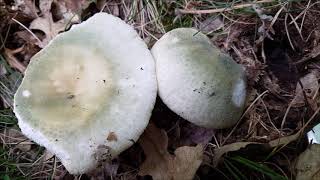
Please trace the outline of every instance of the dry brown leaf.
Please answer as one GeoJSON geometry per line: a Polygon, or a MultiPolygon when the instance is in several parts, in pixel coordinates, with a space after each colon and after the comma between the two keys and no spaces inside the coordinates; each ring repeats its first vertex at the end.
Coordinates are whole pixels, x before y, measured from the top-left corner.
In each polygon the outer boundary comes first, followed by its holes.
{"type": "Polygon", "coordinates": [[[198,144],[198,145],[194,147],[186,146],[180,147],[175,150],[175,156],[172,163],[173,170],[172,171],[172,179],[175,180],[184,180],[193,179],[194,175],[195,175],[198,168],[201,165],[203,157],[203,148],[201,144],[198,144]]]}
{"type": "Polygon", "coordinates": [[[5,65],[1,63],[0,66],[0,77],[8,73],[7,72],[5,65]]]}
{"type": "Polygon", "coordinates": [[[299,131],[296,133],[288,136],[282,137],[281,137],[277,139],[270,141],[267,145],[271,148],[273,148],[279,146],[285,146],[290,143],[298,139],[302,135],[300,131],[299,131]]]}
{"type": "Polygon", "coordinates": [[[56,7],[55,11],[53,12],[54,16],[59,18],[60,19],[66,19],[71,20],[72,23],[75,23],[80,22],[80,18],[81,16],[82,10],[87,8],[90,4],[90,1],[86,0],[54,0],[53,2],[56,7]]]}
{"type": "Polygon", "coordinates": [[[108,4],[108,9],[107,7],[108,11],[107,12],[114,15],[114,16],[118,16],[116,17],[120,16],[120,11],[118,3],[114,3],[116,2],[108,4]]]}
{"type": "MultiPolygon", "coordinates": [[[[300,81],[303,86],[303,90],[302,89],[300,83],[298,82],[296,86],[295,96],[292,102],[292,107],[301,107],[305,105],[305,100],[304,93],[302,92],[304,91],[308,101],[311,104],[316,104],[311,102],[313,102],[313,96],[318,92],[319,88],[318,77],[318,73],[314,71],[313,71],[301,78],[300,77],[300,81]]],[[[315,109],[317,108],[315,107],[314,107],[315,109]]]]}
{"type": "Polygon", "coordinates": [[[43,154],[43,161],[47,161],[53,158],[54,156],[54,154],[47,150],[45,150],[43,154]]]}
{"type": "Polygon", "coordinates": [[[313,58],[315,58],[319,56],[320,54],[320,44],[316,46],[315,46],[310,53],[308,57],[313,58]]]}
{"type": "Polygon", "coordinates": [[[46,36],[42,41],[41,43],[37,42],[37,45],[42,48],[46,45],[60,32],[64,31],[67,25],[64,20],[56,22],[53,22],[52,16],[50,15],[51,16],[40,17],[36,19],[31,23],[29,28],[33,30],[40,30],[44,32],[46,36]]]}
{"type": "Polygon", "coordinates": [[[111,178],[116,176],[120,165],[119,162],[115,161],[117,162],[105,162],[101,164],[101,165],[97,167],[92,171],[89,173],[87,173],[91,176],[91,180],[102,180],[106,178],[108,176],[112,177],[111,178]]]}
{"type": "Polygon", "coordinates": [[[108,0],[97,0],[95,3],[98,10],[101,11],[105,8],[107,2],[106,1],[108,0]]]}
{"type": "Polygon", "coordinates": [[[15,35],[20,38],[22,39],[27,43],[35,44],[37,41],[37,39],[33,36],[29,34],[31,33],[26,30],[22,30],[24,31],[19,31],[15,32],[15,35]]]}
{"type": "Polygon", "coordinates": [[[55,3],[65,6],[65,7],[67,10],[67,11],[75,13],[79,13],[80,10],[83,9],[87,8],[89,6],[90,2],[89,0],[54,0],[55,3]]]}
{"type": "Polygon", "coordinates": [[[263,146],[267,149],[271,149],[280,146],[285,146],[290,143],[298,139],[301,135],[301,133],[299,132],[295,133],[295,134],[283,137],[273,140],[268,143],[247,142],[236,142],[231,144],[225,145],[219,148],[215,148],[214,151],[214,155],[211,162],[214,167],[216,167],[218,164],[223,155],[229,152],[236,151],[241,150],[239,149],[245,148],[249,145],[259,145],[263,146]]]}
{"type": "Polygon", "coordinates": [[[320,145],[318,144],[312,144],[311,147],[307,148],[303,153],[299,155],[296,165],[297,173],[296,180],[319,180],[320,176],[320,155],[319,157],[320,149],[320,145]]]}
{"type": "Polygon", "coordinates": [[[214,151],[214,155],[212,161],[214,167],[216,167],[218,164],[220,160],[223,155],[229,152],[241,150],[239,149],[244,148],[248,145],[251,144],[258,144],[260,143],[250,142],[236,142],[231,144],[225,145],[219,148],[215,148],[214,151]]]}
{"type": "Polygon", "coordinates": [[[107,140],[110,141],[117,141],[118,139],[117,134],[116,136],[115,132],[110,132],[107,137],[107,140]]]}
{"type": "Polygon", "coordinates": [[[5,59],[6,59],[8,63],[11,67],[16,69],[23,73],[26,69],[25,65],[22,64],[14,55],[17,53],[21,52],[23,49],[23,47],[21,47],[15,50],[12,50],[5,48],[4,55],[5,55],[5,59]]]}
{"type": "Polygon", "coordinates": [[[261,81],[264,87],[269,90],[272,94],[276,95],[282,93],[280,92],[284,92],[283,91],[280,86],[279,84],[279,80],[275,77],[271,75],[266,75],[262,77],[261,81]]]}
{"type": "Polygon", "coordinates": [[[139,140],[139,142],[143,149],[145,153],[146,157],[145,161],[140,167],[139,175],[151,175],[154,180],[179,180],[181,179],[188,180],[193,178],[196,172],[202,161],[203,153],[203,149],[202,145],[198,145],[195,147],[186,146],[178,148],[175,152],[175,156],[170,154],[167,150],[168,143],[168,139],[167,135],[165,131],[157,128],[154,124],[150,123],[146,130],[139,140]]]}
{"type": "Polygon", "coordinates": [[[168,138],[165,131],[157,128],[154,124],[150,123],[144,133],[141,137],[139,142],[145,152],[146,158],[145,162],[140,166],[140,169],[139,174],[142,175],[150,175],[155,179],[169,179],[170,175],[167,173],[169,172],[168,161],[172,160],[172,156],[168,153],[167,149],[168,143],[168,138]]]}
{"type": "Polygon", "coordinates": [[[38,16],[38,14],[37,14],[39,10],[38,9],[35,4],[35,1],[31,0],[15,0],[14,7],[16,9],[20,10],[22,12],[27,16],[32,19],[37,18],[38,16]]]}
{"type": "MultiPolygon", "coordinates": [[[[320,44],[316,45],[318,46],[313,47],[313,49],[306,55],[300,60],[294,63],[296,64],[300,64],[305,63],[312,59],[317,58],[320,54],[320,44]]],[[[316,42],[315,44],[317,44],[316,42]]]]}
{"type": "Polygon", "coordinates": [[[217,16],[213,16],[208,18],[207,19],[200,23],[199,28],[202,32],[206,34],[211,33],[218,30],[222,29],[224,25],[224,22],[223,22],[221,17],[219,16],[215,17],[217,16]]]}
{"type": "Polygon", "coordinates": [[[40,49],[36,44],[38,40],[33,36],[26,30],[22,30],[24,31],[19,31],[14,34],[15,35],[25,41],[23,48],[23,50],[19,53],[19,57],[22,57],[22,61],[25,62],[25,63],[30,61],[31,57],[33,57],[40,49]]]}
{"type": "Polygon", "coordinates": [[[119,9],[120,4],[118,0],[97,0],[95,4],[96,4],[97,9],[99,9],[101,11],[106,12],[115,16],[119,17],[120,15],[120,7],[119,9]]]}
{"type": "Polygon", "coordinates": [[[37,45],[42,48],[48,44],[58,33],[64,31],[69,23],[72,22],[71,19],[67,19],[65,18],[60,20],[56,22],[53,21],[52,13],[50,11],[53,0],[41,0],[39,6],[43,16],[37,18],[32,21],[29,27],[30,29],[35,30],[39,30],[43,32],[44,32],[46,37],[43,39],[41,43],[37,42],[37,45]]]}
{"type": "Polygon", "coordinates": [[[240,39],[242,40],[238,42],[238,45],[232,44],[234,43],[229,44],[229,47],[232,48],[235,53],[236,54],[240,64],[242,64],[245,68],[245,72],[248,80],[248,84],[251,85],[253,85],[260,80],[260,78],[263,74],[264,71],[262,70],[266,67],[262,63],[254,58],[255,57],[255,53],[253,50],[253,48],[247,40],[243,39],[240,39]]]}

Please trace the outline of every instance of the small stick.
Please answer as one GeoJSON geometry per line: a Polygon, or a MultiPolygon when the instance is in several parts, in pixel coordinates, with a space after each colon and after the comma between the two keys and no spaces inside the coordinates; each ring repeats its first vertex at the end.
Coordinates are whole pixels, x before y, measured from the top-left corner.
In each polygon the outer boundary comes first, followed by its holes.
{"type": "Polygon", "coordinates": [[[182,14],[205,14],[218,13],[240,9],[248,7],[252,7],[251,6],[256,4],[271,3],[276,1],[274,0],[260,0],[262,1],[258,1],[251,3],[241,4],[233,6],[234,7],[224,8],[213,9],[201,10],[183,9],[178,9],[177,11],[182,14]]]}
{"type": "MultiPolygon", "coordinates": [[[[294,21],[295,21],[299,18],[308,10],[313,6],[319,3],[320,3],[320,1],[318,1],[314,3],[309,6],[306,7],[300,14],[295,17],[294,21]]],[[[293,22],[292,20],[289,24],[291,25],[293,22]]]]}
{"type": "Polygon", "coordinates": [[[293,51],[294,50],[295,52],[295,49],[290,37],[290,34],[288,30],[287,21],[288,17],[288,13],[286,13],[285,18],[285,22],[284,23],[287,36],[289,43],[293,51]]]}
{"type": "Polygon", "coordinates": [[[31,34],[41,45],[42,42],[33,32],[24,25],[15,19],[13,17],[12,20],[21,26],[31,34]]]}
{"type": "Polygon", "coordinates": [[[244,117],[251,109],[255,103],[267,93],[270,91],[267,90],[265,91],[258,96],[249,106],[242,115],[236,124],[230,132],[226,137],[223,142],[222,142],[220,146],[223,146],[227,141],[236,129],[237,127],[240,123],[244,117]]]}

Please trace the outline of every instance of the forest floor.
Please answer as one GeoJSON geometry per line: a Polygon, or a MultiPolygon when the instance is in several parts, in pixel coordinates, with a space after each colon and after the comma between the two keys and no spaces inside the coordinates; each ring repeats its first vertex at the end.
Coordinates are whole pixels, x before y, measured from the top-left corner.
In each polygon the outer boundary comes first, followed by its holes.
{"type": "Polygon", "coordinates": [[[196,172],[194,179],[296,179],[296,162],[299,155],[308,148],[309,144],[306,133],[320,122],[319,114],[320,40],[320,2],[316,0],[269,0],[247,1],[242,0],[224,1],[193,0],[69,0],[0,0],[0,163],[0,178],[7,179],[150,179],[191,179],[190,175],[169,168],[181,167],[190,172],[196,172]],[[68,30],[73,23],[79,23],[99,12],[106,12],[119,17],[134,27],[149,48],[166,32],[179,27],[194,27],[206,34],[221,51],[230,54],[236,62],[245,66],[248,82],[248,98],[245,111],[236,125],[231,128],[220,130],[211,130],[198,127],[184,120],[169,110],[158,97],[148,129],[138,142],[115,159],[101,166],[94,172],[77,176],[70,175],[56,157],[21,134],[13,111],[13,96],[21,80],[31,58],[59,33],[68,30]],[[149,143],[160,144],[152,149],[144,147],[149,143]],[[143,165],[147,158],[149,166],[143,165]],[[151,170],[153,164],[158,167],[151,170]],[[186,168],[183,164],[190,164],[186,168]],[[47,10],[44,6],[51,7],[47,10]],[[161,154],[161,150],[167,153],[161,154]]]}

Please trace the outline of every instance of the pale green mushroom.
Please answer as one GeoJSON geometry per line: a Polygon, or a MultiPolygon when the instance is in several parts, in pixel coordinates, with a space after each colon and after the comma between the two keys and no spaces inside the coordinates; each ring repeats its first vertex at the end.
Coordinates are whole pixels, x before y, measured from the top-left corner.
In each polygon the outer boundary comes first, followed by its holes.
{"type": "Polygon", "coordinates": [[[25,76],[14,98],[14,111],[18,119],[18,123],[23,133],[28,137],[46,148],[57,156],[69,172],[73,174],[85,173],[96,167],[102,161],[114,157],[132,145],[141,135],[148,123],[156,98],[157,86],[154,60],[146,45],[133,28],[118,18],[105,13],[98,13],[81,24],[73,26],[69,31],[59,35],[46,47],[33,57],[26,71],[25,76]]]}
{"type": "Polygon", "coordinates": [[[231,59],[231,57],[223,53],[211,43],[208,37],[195,29],[189,28],[179,28],[166,33],[160,40],[156,42],[151,51],[155,59],[156,63],[158,86],[159,95],[165,104],[173,111],[185,119],[199,126],[210,128],[225,128],[234,125],[241,115],[243,111],[246,97],[246,82],[243,68],[231,59]]]}

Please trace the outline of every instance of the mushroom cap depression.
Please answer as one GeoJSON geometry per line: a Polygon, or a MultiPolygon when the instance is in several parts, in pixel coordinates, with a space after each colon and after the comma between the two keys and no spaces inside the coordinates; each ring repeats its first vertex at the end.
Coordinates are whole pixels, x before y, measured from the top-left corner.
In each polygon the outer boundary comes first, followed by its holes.
{"type": "Polygon", "coordinates": [[[173,111],[185,119],[195,124],[203,127],[219,129],[229,127],[235,124],[240,117],[243,111],[246,97],[246,84],[244,70],[240,65],[233,61],[231,57],[223,53],[216,47],[212,45],[208,37],[195,29],[189,28],[179,28],[166,33],[160,40],[156,42],[151,51],[155,59],[156,63],[158,86],[159,95],[165,104],[173,111]]]}
{"type": "Polygon", "coordinates": [[[69,31],[59,35],[46,47],[33,57],[27,69],[22,82],[14,97],[14,111],[18,119],[18,124],[25,135],[39,144],[44,146],[58,157],[69,172],[73,174],[85,173],[97,166],[99,162],[114,157],[132,145],[139,137],[147,126],[156,98],[157,86],[154,60],[146,45],[133,28],[118,18],[105,13],[98,13],[81,24],[73,26],[69,31]]]}

